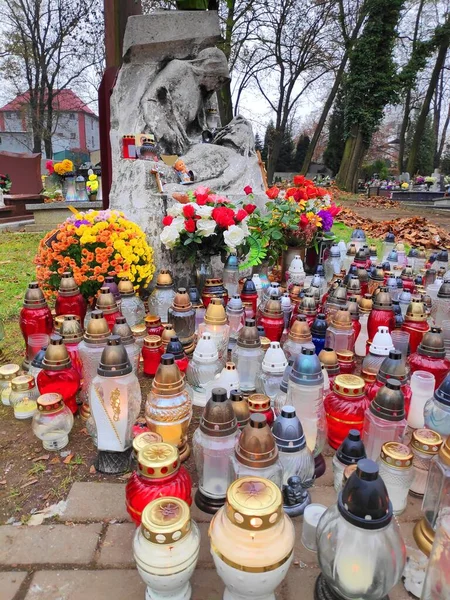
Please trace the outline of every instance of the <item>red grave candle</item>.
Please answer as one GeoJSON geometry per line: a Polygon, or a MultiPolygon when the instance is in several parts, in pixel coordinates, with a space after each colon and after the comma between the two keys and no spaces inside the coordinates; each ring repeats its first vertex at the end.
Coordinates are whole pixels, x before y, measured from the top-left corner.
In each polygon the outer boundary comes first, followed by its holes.
{"type": "Polygon", "coordinates": [[[257,313],[258,294],[254,283],[251,278],[247,278],[244,283],[241,293],[241,299],[243,303],[251,303],[254,317],[257,313]]]}
{"type": "Polygon", "coordinates": [[[87,304],[74,280],[73,275],[69,272],[64,272],[62,275],[55,306],[56,315],[79,315],[81,324],[83,325],[87,309],[87,304]]]}
{"type": "Polygon", "coordinates": [[[151,336],[147,336],[144,340],[144,345],[142,350],[143,362],[143,368],[144,374],[153,377],[158,369],[160,363],[161,357],[164,352],[161,337],[153,335],[151,336]]]}
{"type": "Polygon", "coordinates": [[[388,328],[390,333],[395,327],[395,316],[393,310],[392,300],[390,295],[385,288],[378,288],[378,293],[374,296],[372,309],[369,315],[367,323],[368,341],[372,341],[380,326],[384,326],[388,328]]]}
{"type": "Polygon", "coordinates": [[[408,307],[401,330],[409,333],[410,335],[409,345],[411,354],[415,353],[424,336],[430,329],[430,327],[427,321],[427,316],[424,304],[420,300],[413,298],[408,307]]]}
{"type": "Polygon", "coordinates": [[[261,315],[258,320],[258,325],[264,326],[265,336],[271,341],[280,341],[284,328],[284,315],[281,307],[281,303],[279,299],[273,297],[269,300],[268,300],[263,311],[261,311],[261,315]]]}
{"type": "Polygon", "coordinates": [[[262,394],[253,394],[248,397],[248,405],[250,414],[259,413],[265,416],[268,425],[271,427],[274,421],[274,414],[272,409],[270,406],[270,399],[268,395],[262,394]]]}
{"type": "Polygon", "coordinates": [[[425,334],[415,353],[411,354],[408,358],[408,363],[410,367],[411,373],[420,370],[426,371],[434,375],[435,379],[435,391],[444,380],[450,370],[450,361],[446,359],[446,355],[443,337],[440,328],[436,327],[432,327],[430,331],[425,334]]]}
{"type": "Polygon", "coordinates": [[[164,330],[164,326],[162,324],[160,317],[156,315],[147,315],[145,318],[145,324],[147,331],[147,336],[156,336],[161,337],[164,330]]]}
{"type": "Polygon", "coordinates": [[[115,318],[122,315],[113,296],[108,287],[101,287],[99,295],[96,302],[96,310],[101,310],[111,332],[115,324],[115,318]]]}
{"type": "Polygon", "coordinates": [[[26,345],[28,342],[28,336],[32,334],[51,334],[53,330],[53,320],[51,312],[45,300],[44,296],[37,283],[35,282],[29,284],[24,300],[23,307],[20,314],[19,323],[26,345]]]}

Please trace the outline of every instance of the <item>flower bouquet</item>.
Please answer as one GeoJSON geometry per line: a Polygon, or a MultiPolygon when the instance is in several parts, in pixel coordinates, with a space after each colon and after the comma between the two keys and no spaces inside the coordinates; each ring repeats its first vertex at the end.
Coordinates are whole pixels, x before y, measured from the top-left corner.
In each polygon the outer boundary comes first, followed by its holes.
{"type": "Polygon", "coordinates": [[[10,190],[12,186],[12,182],[8,174],[0,174],[0,189],[3,193],[7,194],[10,190]]]}
{"type": "Polygon", "coordinates": [[[93,299],[102,285],[107,274],[119,277],[126,276],[134,283],[135,289],[145,286],[152,279],[155,269],[153,261],[153,249],[147,244],[145,234],[139,226],[124,217],[124,213],[112,210],[98,211],[91,210],[84,213],[78,213],[68,218],[55,230],[47,234],[41,241],[34,261],[37,266],[37,279],[47,298],[56,295],[62,273],[68,270],[72,271],[76,282],[85,298],[89,301],[93,299]]]}
{"type": "Polygon", "coordinates": [[[88,180],[86,184],[86,189],[88,196],[92,197],[91,199],[95,200],[96,199],[99,187],[98,177],[95,173],[91,173],[88,177],[88,180]]]}
{"type": "Polygon", "coordinates": [[[249,217],[257,208],[254,204],[242,203],[238,206],[233,205],[230,200],[213,192],[206,187],[200,186],[194,191],[184,195],[182,202],[177,202],[167,210],[167,214],[163,219],[164,227],[160,235],[161,241],[166,248],[174,252],[177,258],[181,260],[187,260],[192,263],[214,255],[221,255],[224,261],[227,253],[234,252],[240,254],[249,235],[248,223],[249,217]]]}

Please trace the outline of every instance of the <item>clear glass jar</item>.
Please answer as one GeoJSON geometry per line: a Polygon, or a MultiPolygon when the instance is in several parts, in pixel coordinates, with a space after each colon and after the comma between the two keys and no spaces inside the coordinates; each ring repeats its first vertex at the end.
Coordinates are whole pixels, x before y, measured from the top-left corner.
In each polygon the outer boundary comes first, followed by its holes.
{"type": "Polygon", "coordinates": [[[424,514],[424,518],[431,530],[435,532],[438,516],[442,509],[450,506],[450,441],[448,439],[441,447],[437,455],[432,459],[427,480],[427,484],[422,506],[422,511],[424,514]]]}
{"type": "Polygon", "coordinates": [[[351,320],[351,318],[347,310],[341,310],[336,311],[331,322],[326,331],[325,342],[325,347],[331,348],[337,351],[345,350],[354,351],[355,342],[354,331],[351,320]],[[343,327],[339,324],[338,320],[343,313],[348,313],[348,321],[343,327]]]}
{"type": "Polygon", "coordinates": [[[106,347],[110,332],[107,322],[103,315],[102,311],[92,311],[91,318],[85,331],[83,339],[78,346],[78,351],[82,364],[82,369],[81,388],[79,393],[79,397],[85,405],[89,405],[89,392],[92,380],[96,376],[98,367],[103,350],[106,347]]]}
{"type": "Polygon", "coordinates": [[[409,447],[403,444],[395,442],[387,442],[383,444],[378,461],[379,467],[379,473],[383,480],[386,486],[392,506],[394,514],[399,515],[403,513],[406,508],[409,489],[413,479],[414,475],[412,468],[413,455],[409,447]]]}
{"type": "Polygon", "coordinates": [[[227,304],[226,313],[230,329],[229,348],[230,350],[236,344],[240,330],[245,326],[245,313],[241,298],[237,295],[231,297],[227,304]]]}
{"type": "Polygon", "coordinates": [[[199,338],[204,333],[209,333],[217,348],[219,355],[219,360],[224,364],[226,360],[227,356],[230,333],[230,326],[228,325],[225,310],[221,300],[218,298],[212,298],[209,303],[205,315],[204,322],[199,325],[198,330],[198,334],[199,338]]]}
{"type": "Polygon", "coordinates": [[[432,399],[435,387],[435,380],[434,375],[426,371],[418,370],[411,375],[410,385],[411,391],[411,401],[408,416],[408,424],[411,428],[416,429],[424,427],[424,410],[425,406],[430,399],[432,399]]]}
{"type": "Polygon", "coordinates": [[[129,296],[122,295],[121,304],[120,309],[122,314],[126,319],[129,326],[132,327],[139,324],[143,322],[145,317],[145,308],[144,304],[140,298],[137,295],[129,296]]]}
{"type": "Polygon", "coordinates": [[[11,392],[11,381],[18,376],[20,369],[19,365],[9,363],[0,367],[0,392],[2,404],[9,407],[10,403],[9,399],[11,392]]]}
{"type": "Polygon", "coordinates": [[[274,463],[269,466],[257,468],[242,463],[237,460],[235,455],[231,455],[230,459],[231,477],[232,481],[245,477],[258,477],[267,479],[271,481],[281,489],[283,481],[283,467],[281,462],[279,459],[274,463]]]}
{"type": "Polygon", "coordinates": [[[168,310],[168,320],[173,326],[175,332],[187,353],[192,352],[194,346],[195,328],[195,317],[196,311],[193,307],[186,289],[179,287],[171,306],[168,310]]]}
{"type": "Polygon", "coordinates": [[[240,390],[244,392],[251,392],[256,390],[256,381],[262,368],[262,362],[264,355],[262,348],[255,321],[251,319],[246,321],[246,324],[240,332],[236,346],[232,349],[232,360],[235,364],[238,372],[240,386],[240,390]]]}
{"type": "Polygon", "coordinates": [[[424,409],[424,422],[426,427],[440,434],[444,439],[450,436],[450,376],[447,377],[435,392],[433,396],[426,402],[424,409]]]}
{"type": "Polygon", "coordinates": [[[431,461],[438,452],[442,444],[443,440],[439,434],[429,429],[418,429],[413,431],[410,446],[413,456],[413,480],[410,486],[410,494],[417,497],[423,497],[426,489],[428,475],[431,461]]]}
{"type": "Polygon", "coordinates": [[[42,441],[44,449],[57,451],[67,446],[69,442],[69,434],[73,427],[74,419],[72,412],[64,403],[62,396],[57,393],[49,393],[38,396],[37,403],[38,409],[33,416],[32,425],[33,433],[42,441]]]}
{"type": "Polygon", "coordinates": [[[39,396],[39,391],[33,377],[29,375],[22,375],[15,378],[11,382],[11,392],[9,398],[10,404],[14,410],[14,417],[20,420],[32,418],[37,409],[37,405],[36,401],[39,396]]]}
{"type": "Polygon", "coordinates": [[[170,274],[167,271],[163,272],[162,270],[158,276],[158,282],[162,279],[162,274],[167,279],[167,283],[161,283],[157,283],[156,287],[148,299],[148,311],[150,315],[156,315],[160,317],[162,323],[168,323],[168,311],[175,297],[175,292],[170,274]]]}
{"type": "Polygon", "coordinates": [[[221,372],[222,363],[218,359],[218,354],[216,346],[209,333],[204,333],[198,342],[192,357],[188,365],[186,372],[186,380],[192,391],[193,404],[196,406],[205,406],[209,397],[214,382],[221,372]]]}
{"type": "Polygon", "coordinates": [[[439,515],[434,542],[428,565],[426,576],[422,591],[421,600],[445,600],[448,598],[449,586],[448,578],[450,563],[449,549],[450,547],[450,509],[446,508],[439,515]]]}

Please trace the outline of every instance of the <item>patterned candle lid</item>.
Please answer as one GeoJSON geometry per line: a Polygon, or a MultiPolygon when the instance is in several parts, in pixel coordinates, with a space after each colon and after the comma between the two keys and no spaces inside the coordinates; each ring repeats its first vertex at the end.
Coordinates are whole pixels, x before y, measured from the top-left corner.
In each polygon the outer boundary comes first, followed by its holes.
{"type": "Polygon", "coordinates": [[[159,316],[155,315],[147,315],[144,320],[145,322],[146,327],[149,328],[157,327],[161,326],[161,320],[159,316]]]}
{"type": "Polygon", "coordinates": [[[412,436],[411,443],[411,447],[425,454],[433,455],[437,453],[442,445],[443,441],[441,436],[436,432],[432,430],[423,428],[413,431],[412,436]]]}
{"type": "Polygon", "coordinates": [[[251,412],[263,412],[267,411],[270,407],[270,397],[264,394],[258,393],[257,394],[253,394],[249,396],[247,400],[249,408],[251,412]]]}
{"type": "Polygon", "coordinates": [[[47,414],[51,414],[59,411],[64,407],[64,403],[62,395],[58,393],[45,393],[38,397],[37,402],[37,406],[39,411],[47,414]]]}
{"type": "Polygon", "coordinates": [[[140,474],[144,477],[150,479],[158,479],[166,477],[176,472],[180,467],[180,460],[178,450],[174,445],[162,442],[156,442],[144,446],[138,453],[138,469],[140,474]]]}
{"type": "Polygon", "coordinates": [[[116,301],[113,295],[110,291],[108,287],[104,286],[105,287],[100,288],[100,292],[97,297],[95,306],[97,310],[103,311],[103,314],[112,314],[119,311],[116,301]]]}
{"type": "Polygon", "coordinates": [[[338,360],[339,363],[351,364],[354,360],[354,354],[355,353],[350,350],[337,350],[336,353],[338,360]]]}
{"type": "Polygon", "coordinates": [[[281,491],[276,484],[269,480],[261,478],[249,476],[234,481],[229,487],[227,491],[226,513],[229,520],[238,527],[250,531],[260,531],[268,529],[276,524],[283,518],[282,501],[281,491]]]}
{"type": "Polygon", "coordinates": [[[349,374],[343,374],[341,375],[337,375],[334,381],[333,387],[334,391],[338,392],[340,395],[348,397],[354,397],[359,396],[364,394],[365,382],[363,378],[355,375],[349,374]]]}
{"type": "Polygon", "coordinates": [[[11,363],[3,365],[0,368],[0,381],[10,381],[16,377],[20,370],[20,369],[19,365],[11,363]]]}
{"type": "Polygon", "coordinates": [[[145,324],[141,323],[133,326],[131,326],[131,330],[135,339],[145,337],[147,334],[147,332],[145,324]]]}
{"type": "Polygon", "coordinates": [[[161,435],[155,432],[145,431],[135,436],[133,440],[133,448],[135,456],[137,457],[138,453],[150,444],[158,443],[163,441],[161,435]]]}
{"type": "Polygon", "coordinates": [[[35,381],[33,375],[21,375],[14,378],[11,382],[11,387],[13,391],[26,391],[31,389],[35,387],[35,381]]]}
{"type": "Polygon", "coordinates": [[[142,513],[141,531],[144,537],[150,542],[157,544],[172,544],[180,540],[188,534],[191,528],[190,510],[188,504],[184,501],[178,498],[172,497],[164,497],[153,500],[145,507],[142,513]]]}
{"type": "Polygon", "coordinates": [[[152,335],[144,338],[144,346],[147,348],[158,348],[162,346],[162,340],[160,336],[152,335]]]}
{"type": "Polygon", "coordinates": [[[381,450],[380,459],[390,466],[397,469],[408,468],[412,466],[413,455],[409,447],[397,442],[391,441],[383,444],[381,450]]]}

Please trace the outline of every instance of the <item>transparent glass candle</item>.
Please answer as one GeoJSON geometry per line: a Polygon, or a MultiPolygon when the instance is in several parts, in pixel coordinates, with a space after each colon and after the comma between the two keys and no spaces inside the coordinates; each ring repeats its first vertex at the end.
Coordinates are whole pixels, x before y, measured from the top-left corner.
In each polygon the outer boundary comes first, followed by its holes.
{"type": "Polygon", "coordinates": [[[413,455],[409,447],[403,444],[396,442],[386,442],[382,447],[378,461],[379,465],[379,472],[386,486],[391,501],[394,514],[399,515],[403,513],[406,508],[409,489],[414,477],[414,473],[412,467],[413,455]]]}
{"type": "Polygon", "coordinates": [[[73,426],[74,420],[72,412],[64,403],[62,396],[56,393],[48,393],[40,396],[37,400],[37,406],[38,410],[34,413],[32,424],[33,433],[42,441],[44,449],[49,450],[59,450],[67,446],[69,442],[69,434],[73,426]]]}
{"type": "Polygon", "coordinates": [[[232,352],[232,360],[235,364],[238,372],[241,391],[246,392],[254,391],[256,388],[256,381],[262,367],[262,362],[264,355],[262,348],[255,321],[252,319],[246,321],[245,327],[240,331],[237,343],[232,352]]]}
{"type": "Polygon", "coordinates": [[[14,417],[20,420],[33,417],[33,416],[37,409],[36,401],[39,395],[39,392],[33,377],[29,375],[22,375],[15,378],[11,381],[11,393],[9,397],[10,403],[14,410],[14,417]]]}
{"type": "Polygon", "coordinates": [[[437,525],[436,534],[431,552],[424,584],[422,591],[421,600],[447,600],[450,587],[449,579],[450,565],[450,508],[444,508],[440,514],[437,525]]]}
{"type": "Polygon", "coordinates": [[[429,429],[416,429],[412,434],[410,445],[411,450],[413,454],[413,480],[410,486],[410,493],[415,496],[419,497],[423,497],[426,489],[428,474],[432,459],[435,457],[443,443],[441,436],[437,433],[429,429]]]}
{"type": "Polygon", "coordinates": [[[414,372],[411,377],[410,385],[412,394],[410,406],[408,414],[408,424],[411,428],[416,429],[422,428],[424,425],[424,411],[425,405],[429,399],[433,397],[435,382],[435,376],[425,371],[418,370],[414,372]]]}

